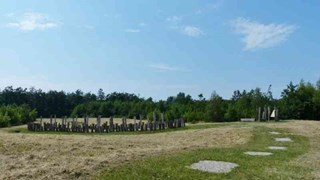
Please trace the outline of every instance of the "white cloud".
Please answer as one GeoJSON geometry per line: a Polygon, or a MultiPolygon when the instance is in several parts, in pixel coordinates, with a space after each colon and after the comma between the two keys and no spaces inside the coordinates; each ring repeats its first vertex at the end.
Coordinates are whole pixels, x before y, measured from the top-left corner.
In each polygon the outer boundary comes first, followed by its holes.
{"type": "Polygon", "coordinates": [[[137,24],[136,27],[138,28],[133,28],[125,29],[125,32],[130,33],[140,33],[141,31],[147,24],[143,22],[141,22],[137,24]]]}
{"type": "Polygon", "coordinates": [[[244,18],[237,18],[236,20],[232,21],[231,25],[233,26],[236,32],[243,35],[244,36],[242,40],[245,44],[245,50],[253,50],[261,48],[267,48],[275,46],[287,40],[290,34],[294,32],[295,31],[297,27],[295,25],[277,24],[264,24],[257,22],[244,18]]]}
{"type": "Polygon", "coordinates": [[[190,70],[182,68],[172,66],[167,64],[158,63],[156,64],[151,64],[146,67],[152,68],[156,70],[161,72],[174,71],[180,71],[189,72],[190,70]]]}
{"type": "Polygon", "coordinates": [[[17,28],[17,29],[25,31],[42,30],[53,28],[59,26],[59,23],[51,20],[49,20],[48,16],[44,14],[31,12],[33,13],[26,13],[21,17],[23,18],[19,19],[15,22],[8,23],[6,26],[12,28],[17,28]]]}
{"type": "Polygon", "coordinates": [[[178,16],[169,16],[171,17],[167,17],[166,20],[167,21],[173,23],[180,23],[182,19],[182,17],[178,16]]]}
{"type": "Polygon", "coordinates": [[[204,35],[203,31],[198,27],[193,26],[189,25],[183,25],[183,23],[181,23],[182,19],[182,17],[180,16],[169,16],[171,17],[167,17],[166,21],[169,23],[169,27],[170,29],[181,33],[188,36],[193,37],[201,37],[199,36],[204,35]]]}
{"type": "Polygon", "coordinates": [[[184,26],[186,27],[182,27],[181,32],[182,30],[182,33],[188,36],[193,37],[198,37],[202,35],[204,35],[204,34],[200,28],[193,26],[184,26]]]}
{"type": "Polygon", "coordinates": [[[126,29],[125,32],[130,33],[139,33],[142,31],[139,29],[126,29]]]}

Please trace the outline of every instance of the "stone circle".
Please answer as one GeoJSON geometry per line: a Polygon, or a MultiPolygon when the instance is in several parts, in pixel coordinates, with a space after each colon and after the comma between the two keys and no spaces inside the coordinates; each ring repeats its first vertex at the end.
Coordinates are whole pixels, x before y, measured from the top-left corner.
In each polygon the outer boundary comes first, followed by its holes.
{"type": "Polygon", "coordinates": [[[200,161],[197,163],[195,163],[190,166],[192,170],[193,169],[198,170],[205,172],[218,173],[228,173],[232,171],[232,169],[237,167],[240,165],[233,163],[229,162],[215,161],[203,160],[205,161],[200,161]]]}
{"type": "Polygon", "coordinates": [[[266,152],[252,152],[248,151],[250,152],[245,152],[244,154],[252,156],[269,156],[273,154],[274,153],[266,152]]]}

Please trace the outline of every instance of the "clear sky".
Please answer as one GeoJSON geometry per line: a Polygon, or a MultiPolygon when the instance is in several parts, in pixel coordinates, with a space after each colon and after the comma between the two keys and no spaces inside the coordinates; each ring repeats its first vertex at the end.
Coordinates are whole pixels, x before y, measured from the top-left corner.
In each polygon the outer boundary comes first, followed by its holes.
{"type": "Polygon", "coordinates": [[[259,86],[265,92],[270,84],[275,95],[277,97],[290,81],[297,83],[302,79],[315,83],[320,77],[320,0],[267,0],[263,1],[241,0],[92,0],[0,0],[0,89],[10,85],[28,88],[32,86],[47,91],[51,89],[70,92],[79,89],[96,93],[100,87],[107,93],[115,91],[139,94],[143,97],[152,97],[156,99],[162,99],[180,92],[185,92],[196,98],[198,94],[203,93],[207,99],[214,90],[225,98],[230,98],[234,90],[252,89],[259,86]]]}

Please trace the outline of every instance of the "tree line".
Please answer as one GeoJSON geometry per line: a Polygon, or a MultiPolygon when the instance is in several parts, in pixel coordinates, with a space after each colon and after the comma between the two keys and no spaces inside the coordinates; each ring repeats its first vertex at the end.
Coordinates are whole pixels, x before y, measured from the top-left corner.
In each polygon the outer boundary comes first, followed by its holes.
{"type": "Polygon", "coordinates": [[[29,89],[19,87],[14,89],[11,85],[0,92],[0,104],[3,106],[14,105],[18,106],[27,105],[31,110],[36,109],[38,116],[47,117],[54,114],[58,117],[66,116],[73,117],[77,116],[81,117],[85,115],[94,116],[101,115],[105,117],[113,116],[118,117],[125,116],[129,118],[139,117],[147,118],[152,121],[154,111],[160,118],[160,113],[164,113],[166,119],[184,118],[188,122],[204,121],[211,122],[237,121],[241,118],[246,117],[257,117],[257,108],[267,106],[273,107],[276,106],[279,110],[281,119],[307,119],[320,120],[320,81],[314,84],[302,81],[294,85],[291,81],[282,92],[280,98],[275,99],[272,94],[271,84],[267,91],[263,92],[259,87],[248,91],[244,90],[242,91],[238,90],[234,91],[231,99],[224,99],[214,91],[208,100],[201,94],[195,99],[184,93],[179,93],[175,96],[171,96],[164,100],[155,101],[151,98],[142,98],[134,94],[126,93],[118,93],[116,92],[106,95],[101,88],[96,94],[90,92],[86,94],[80,90],[69,93],[62,91],[52,91],[45,92],[40,89],[31,88],[29,89]]]}

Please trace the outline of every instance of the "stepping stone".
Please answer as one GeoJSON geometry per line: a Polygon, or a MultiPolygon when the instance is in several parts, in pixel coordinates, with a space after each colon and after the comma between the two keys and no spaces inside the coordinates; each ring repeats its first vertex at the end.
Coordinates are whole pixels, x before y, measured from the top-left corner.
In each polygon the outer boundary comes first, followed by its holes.
{"type": "Polygon", "coordinates": [[[287,147],[273,146],[269,146],[268,149],[275,150],[287,150],[287,147]]]}
{"type": "Polygon", "coordinates": [[[278,142],[294,142],[289,138],[276,138],[274,139],[278,142]]]}
{"type": "Polygon", "coordinates": [[[276,135],[280,135],[282,133],[276,132],[268,132],[271,134],[276,135]]]}
{"type": "Polygon", "coordinates": [[[252,156],[269,156],[273,154],[274,153],[266,152],[245,152],[244,154],[252,156]]]}
{"type": "Polygon", "coordinates": [[[228,173],[232,171],[232,169],[239,166],[238,164],[227,162],[218,161],[214,161],[204,160],[205,161],[200,161],[197,163],[195,163],[190,166],[192,170],[193,169],[198,170],[205,172],[218,173],[228,173]]]}

